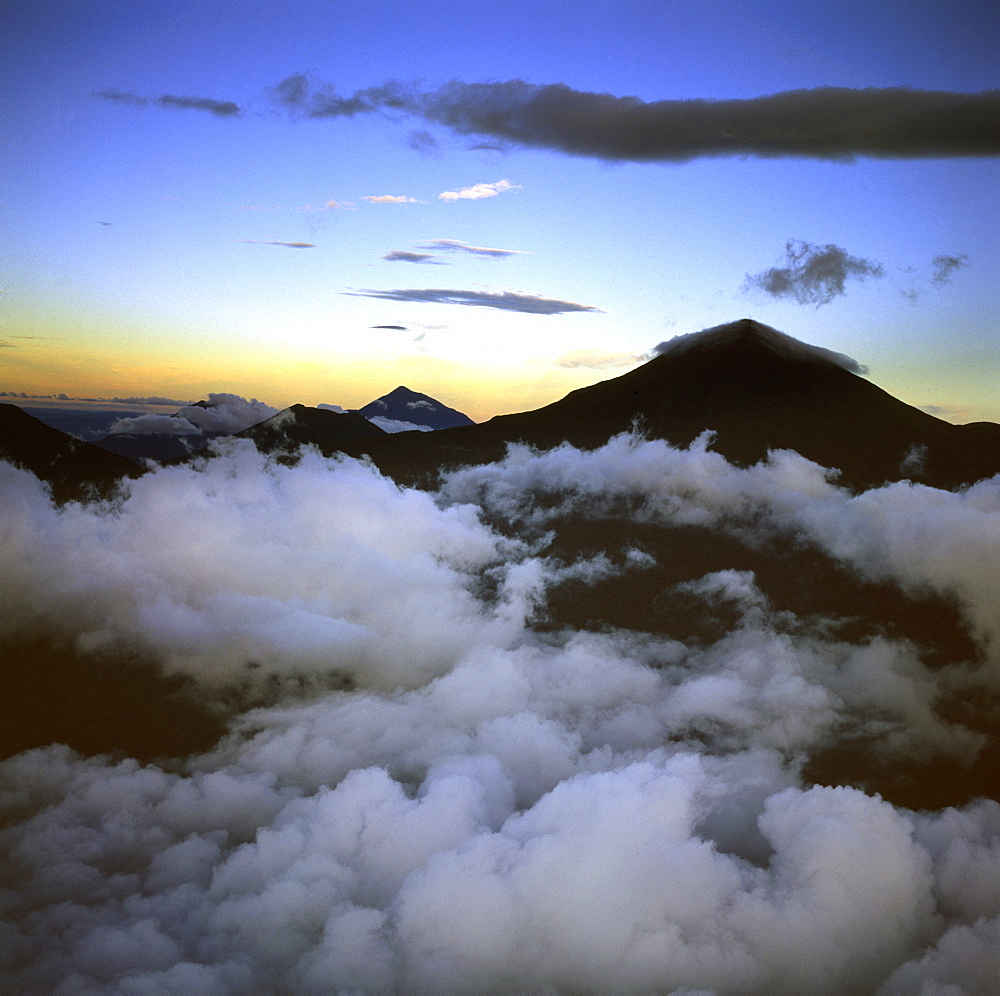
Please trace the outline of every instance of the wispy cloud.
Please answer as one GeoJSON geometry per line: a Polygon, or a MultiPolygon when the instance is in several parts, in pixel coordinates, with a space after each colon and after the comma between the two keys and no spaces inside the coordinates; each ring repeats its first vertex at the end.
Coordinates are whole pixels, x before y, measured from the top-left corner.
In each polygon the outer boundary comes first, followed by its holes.
{"type": "Polygon", "coordinates": [[[403,195],[394,195],[387,194],[383,195],[367,195],[360,198],[371,203],[383,204],[394,203],[419,203],[415,198],[403,195]]]}
{"type": "Polygon", "coordinates": [[[240,242],[246,244],[267,245],[280,246],[297,249],[305,249],[318,247],[315,244],[300,242],[266,241],[256,240],[237,240],[240,242]]]}
{"type": "Polygon", "coordinates": [[[93,92],[93,96],[98,98],[136,106],[155,106],[171,109],[204,111],[218,117],[235,117],[242,113],[240,106],[234,102],[203,97],[168,94],[153,98],[146,98],[134,93],[112,89],[93,92]]]}
{"type": "Polygon", "coordinates": [[[582,368],[595,369],[613,369],[633,365],[649,358],[643,354],[620,352],[613,352],[595,349],[582,349],[568,352],[552,361],[555,366],[570,369],[582,368]]]}
{"type": "Polygon", "coordinates": [[[400,250],[393,250],[383,254],[382,259],[389,261],[400,261],[421,264],[443,265],[444,261],[429,253],[423,253],[400,250]]]}
{"type": "Polygon", "coordinates": [[[786,243],[786,266],[773,267],[755,275],[747,274],[745,288],[758,289],[775,298],[787,298],[802,304],[812,304],[819,307],[846,293],[845,286],[848,279],[864,280],[868,278],[880,278],[884,276],[884,268],[880,263],[850,255],[844,249],[832,244],[819,246],[799,240],[791,240],[786,243]]]}
{"type": "MultiPolygon", "coordinates": [[[[18,348],[18,343],[9,340],[28,341],[40,341],[44,342],[53,341],[63,341],[64,337],[19,334],[9,336],[0,341],[0,348],[18,348]]],[[[28,395],[20,395],[23,397],[35,397],[28,395]]]]}
{"type": "Polygon", "coordinates": [[[950,279],[953,272],[958,269],[964,267],[968,264],[969,257],[964,254],[949,255],[943,254],[935,257],[932,262],[934,270],[931,280],[932,284],[941,285],[946,284],[950,279]]]}
{"type": "Polygon", "coordinates": [[[96,98],[134,106],[149,106],[151,102],[150,100],[132,92],[123,91],[113,88],[108,88],[100,91],[94,91],[91,95],[96,98]]]}
{"type": "Polygon", "coordinates": [[[921,276],[918,270],[914,267],[909,267],[904,271],[911,279],[910,286],[901,289],[901,295],[915,305],[920,300],[924,292],[929,288],[939,288],[949,283],[954,272],[968,265],[969,256],[962,254],[939,254],[931,260],[931,276],[921,276]]]}
{"type": "Polygon", "coordinates": [[[438,195],[438,199],[446,201],[467,200],[475,200],[493,197],[503,192],[521,189],[520,185],[512,184],[506,178],[492,183],[479,183],[462,189],[445,191],[438,195]]]}
{"type": "Polygon", "coordinates": [[[600,308],[567,301],[511,292],[492,293],[468,290],[444,289],[407,289],[377,290],[365,289],[343,293],[352,296],[362,296],[385,300],[425,303],[451,304],[489,308],[533,314],[548,315],[572,312],[602,312],[600,308]]]}
{"type": "Polygon", "coordinates": [[[355,205],[349,201],[343,201],[341,202],[331,199],[325,202],[322,206],[317,206],[310,204],[303,206],[300,210],[306,213],[319,213],[331,210],[351,210],[355,209],[355,205]]]}
{"type": "Polygon", "coordinates": [[[460,240],[436,239],[423,244],[422,248],[466,253],[494,258],[501,258],[514,255],[529,254],[524,251],[474,246],[460,240]]]}
{"type": "Polygon", "coordinates": [[[438,151],[438,143],[435,137],[428,130],[419,129],[410,132],[407,136],[406,140],[407,144],[412,150],[425,154],[432,154],[438,151]]]}

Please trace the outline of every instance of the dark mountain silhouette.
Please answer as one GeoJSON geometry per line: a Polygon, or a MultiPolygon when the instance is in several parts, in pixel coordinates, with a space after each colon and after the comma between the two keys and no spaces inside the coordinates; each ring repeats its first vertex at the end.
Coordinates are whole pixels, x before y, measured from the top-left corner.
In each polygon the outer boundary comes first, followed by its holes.
{"type": "Polygon", "coordinates": [[[435,430],[475,424],[468,416],[428,396],[411,390],[403,385],[357,410],[358,413],[369,418],[376,416],[428,426],[435,430]]]}
{"type": "Polygon", "coordinates": [[[303,445],[315,445],[326,457],[341,451],[351,444],[361,444],[387,436],[384,431],[357,413],[342,413],[295,404],[266,420],[236,434],[236,438],[250,438],[261,452],[291,455],[303,445]]]}
{"type": "Polygon", "coordinates": [[[520,441],[544,449],[566,441],[583,448],[596,447],[633,425],[649,436],[685,446],[706,429],[716,432],[713,448],[740,465],[750,465],[766,457],[769,449],[792,449],[821,464],[841,471],[840,483],[859,489],[905,478],[948,489],[1000,472],[1000,426],[990,422],[958,427],[904,403],[852,371],[838,354],[806,345],[760,323],[746,319],[673,340],[655,358],[629,373],[573,392],[557,402],[531,412],[496,417],[485,423],[402,438],[387,437],[367,446],[356,443],[346,447],[351,454],[367,453],[385,473],[412,482],[445,467],[495,460],[503,455],[506,443],[520,441]]]}
{"type": "Polygon", "coordinates": [[[132,462],[48,426],[13,404],[2,403],[0,407],[0,458],[27,469],[51,486],[54,498],[59,502],[108,495],[121,478],[138,476],[141,471],[132,462]]]}

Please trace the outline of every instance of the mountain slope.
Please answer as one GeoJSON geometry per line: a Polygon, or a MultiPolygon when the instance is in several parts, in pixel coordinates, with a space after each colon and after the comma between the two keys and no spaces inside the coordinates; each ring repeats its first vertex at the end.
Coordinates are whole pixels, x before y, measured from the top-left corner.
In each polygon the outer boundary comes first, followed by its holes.
{"type": "Polygon", "coordinates": [[[266,453],[290,453],[303,445],[315,445],[326,457],[339,452],[350,444],[367,444],[387,436],[384,431],[357,413],[343,413],[296,404],[264,421],[235,434],[237,438],[250,438],[260,451],[266,453]]]}
{"type": "Polygon", "coordinates": [[[92,444],[81,441],[43,423],[15,405],[0,403],[0,458],[25,468],[50,485],[55,499],[61,502],[108,494],[121,478],[138,476],[142,471],[124,457],[109,453],[92,444]]]}

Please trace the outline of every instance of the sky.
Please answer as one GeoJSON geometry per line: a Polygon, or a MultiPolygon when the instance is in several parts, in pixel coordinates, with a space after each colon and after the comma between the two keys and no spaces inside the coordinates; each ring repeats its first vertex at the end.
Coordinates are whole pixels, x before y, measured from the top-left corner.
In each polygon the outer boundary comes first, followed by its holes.
{"type": "Polygon", "coordinates": [[[513,2],[63,2],[6,0],[0,7],[0,55],[5,111],[0,121],[0,222],[3,238],[0,308],[0,391],[40,396],[194,399],[226,391],[280,407],[294,403],[358,407],[404,383],[478,419],[545,405],[573,389],[625,371],[670,337],[749,316],[801,339],[855,357],[891,394],[953,421],[1000,420],[997,138],[999,11],[988,2],[731,2],[724,0],[513,2]]]}

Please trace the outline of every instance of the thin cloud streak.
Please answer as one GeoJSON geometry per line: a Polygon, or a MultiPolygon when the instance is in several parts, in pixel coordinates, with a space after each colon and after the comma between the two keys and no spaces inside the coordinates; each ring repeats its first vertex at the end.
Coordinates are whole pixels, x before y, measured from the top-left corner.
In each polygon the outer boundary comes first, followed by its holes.
{"type": "Polygon", "coordinates": [[[291,248],[300,249],[315,248],[317,244],[299,242],[266,241],[256,240],[237,240],[244,244],[267,245],[281,246],[291,248]]]}
{"type": "Polygon", "coordinates": [[[567,369],[576,369],[580,368],[600,370],[615,369],[634,365],[649,358],[649,355],[621,352],[615,352],[593,349],[582,349],[568,352],[552,361],[553,365],[567,369]]]}
{"type": "Polygon", "coordinates": [[[516,255],[530,254],[525,251],[474,246],[460,240],[436,239],[423,244],[421,248],[450,251],[461,252],[494,258],[501,258],[516,255]]]}
{"type": "Polygon", "coordinates": [[[575,312],[603,312],[600,308],[561,300],[511,292],[492,293],[467,290],[441,289],[406,289],[380,290],[367,289],[342,293],[350,296],[362,296],[385,300],[424,303],[454,304],[488,308],[532,314],[547,315],[575,312]]]}
{"type": "Polygon", "coordinates": [[[432,254],[415,252],[402,250],[393,250],[383,254],[382,259],[389,261],[399,261],[419,264],[438,265],[445,265],[444,261],[437,258],[432,254]]]}
{"type": "Polygon", "coordinates": [[[146,98],[134,93],[112,89],[93,92],[92,96],[135,106],[156,106],[169,109],[204,111],[218,117],[233,117],[240,116],[242,112],[241,107],[235,102],[204,97],[168,94],[153,98],[146,98]]]}
{"type": "Polygon", "coordinates": [[[388,194],[384,195],[365,195],[361,199],[369,202],[378,204],[399,203],[418,203],[415,198],[403,195],[393,195],[388,194]]]}

